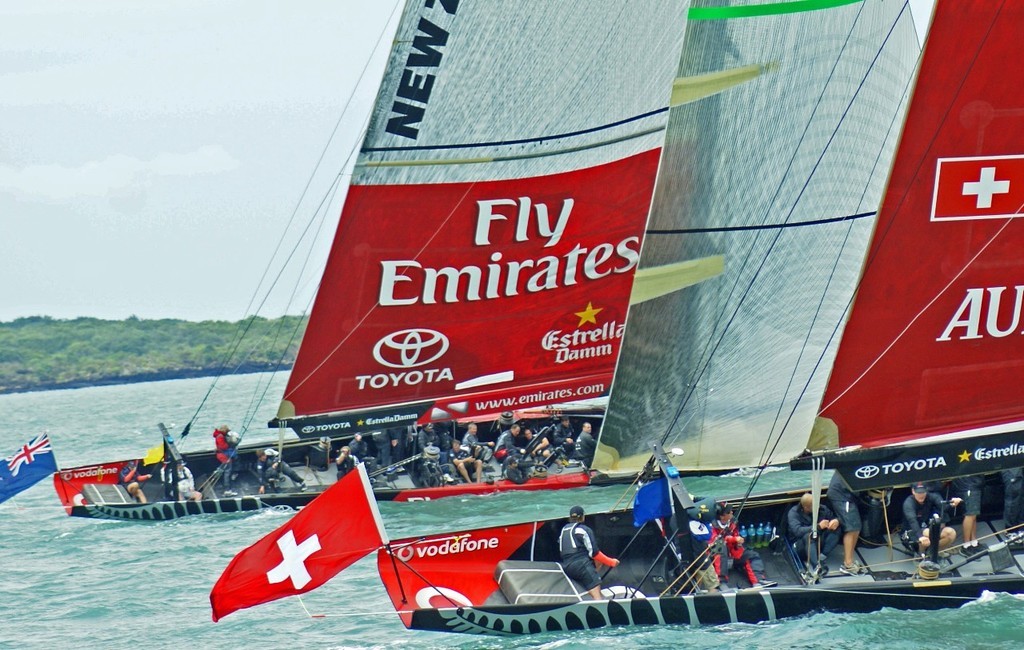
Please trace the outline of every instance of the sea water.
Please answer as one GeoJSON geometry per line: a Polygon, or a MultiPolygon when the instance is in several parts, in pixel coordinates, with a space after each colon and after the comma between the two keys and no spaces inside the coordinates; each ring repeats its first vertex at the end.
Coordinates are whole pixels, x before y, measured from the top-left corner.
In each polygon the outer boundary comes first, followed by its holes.
{"type": "MultiPolygon", "coordinates": [[[[711,648],[883,648],[890,650],[929,648],[1024,648],[1024,600],[1000,594],[953,609],[930,612],[883,611],[869,614],[816,614],[777,623],[710,628],[670,627],[617,628],[513,638],[493,638],[405,630],[379,582],[372,556],[354,565],[316,591],[234,613],[216,624],[210,620],[209,591],[233,555],[286,521],[290,513],[270,511],[226,517],[201,516],[166,522],[120,522],[67,517],[47,479],[0,507],[0,648],[144,648],[148,650],[191,648],[475,648],[711,648]]],[[[281,393],[283,380],[265,375],[248,375],[220,381],[212,388],[207,378],[0,396],[0,455],[8,455],[41,431],[49,431],[59,465],[67,466],[139,456],[159,442],[158,421],[178,432],[207,398],[182,452],[211,448],[211,430],[220,423],[252,422],[246,441],[277,436],[265,428],[281,393]]],[[[391,537],[560,516],[577,502],[589,510],[612,507],[624,497],[623,486],[536,493],[515,493],[408,504],[382,503],[380,509],[391,537]]],[[[744,492],[750,479],[741,475],[686,480],[695,494],[725,496],[744,492]]],[[[784,471],[766,473],[757,490],[796,486],[806,482],[806,476],[784,471]]]]}

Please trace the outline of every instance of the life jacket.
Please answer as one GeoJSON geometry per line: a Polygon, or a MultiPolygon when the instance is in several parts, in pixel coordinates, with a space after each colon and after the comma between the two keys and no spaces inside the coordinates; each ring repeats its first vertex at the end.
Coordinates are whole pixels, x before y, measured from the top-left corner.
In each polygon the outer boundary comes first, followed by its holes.
{"type": "Polygon", "coordinates": [[[559,540],[559,548],[561,556],[563,560],[575,555],[581,553],[591,558],[595,549],[588,547],[592,541],[586,529],[583,530],[583,543],[578,545],[576,532],[577,528],[582,525],[580,522],[570,522],[565,525],[560,533],[559,540]]]}

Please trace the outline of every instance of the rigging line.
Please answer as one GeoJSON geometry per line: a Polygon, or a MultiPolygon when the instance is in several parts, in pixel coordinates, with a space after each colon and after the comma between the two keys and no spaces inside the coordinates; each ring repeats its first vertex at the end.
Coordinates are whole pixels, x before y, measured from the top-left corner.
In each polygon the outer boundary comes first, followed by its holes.
{"type": "MultiPolygon", "coordinates": [[[[847,319],[856,291],[850,293],[847,303],[840,316],[833,325],[832,331],[829,335],[826,345],[822,346],[811,372],[807,377],[799,395],[801,399],[806,395],[812,380],[821,368],[828,350],[838,335],[840,327],[847,319]]],[[[872,170],[878,168],[886,142],[896,127],[897,118],[900,114],[900,108],[909,98],[910,90],[913,84],[913,79],[911,75],[907,80],[901,100],[893,114],[885,138],[880,146],[872,170]]],[[[830,286],[837,270],[840,256],[837,254],[828,282],[830,286]]],[[[768,453],[766,464],[770,462],[781,441],[781,436],[768,453]]],[[[787,428],[797,412],[795,403],[782,429],[787,428]]],[[[840,250],[844,250],[853,228],[849,228],[840,250]]],[[[870,183],[870,178],[865,184],[860,203],[864,201],[870,183]]],[[[819,309],[812,322],[816,322],[820,311],[820,302],[819,309]]]]}
{"type": "MultiPolygon", "coordinates": [[[[726,334],[735,320],[746,297],[750,295],[750,289],[766,264],[770,254],[781,236],[781,230],[776,229],[767,253],[762,256],[761,262],[748,283],[732,313],[726,322],[717,343],[713,345],[710,339],[701,356],[705,361],[690,382],[690,389],[678,407],[676,414],[661,441],[663,445],[678,421],[683,410],[690,401],[697,388],[698,382],[710,366],[716,352],[725,339],[726,334]]],[[[862,15],[864,5],[862,4],[833,63],[832,67],[812,110],[771,199],[767,205],[773,205],[778,198],[794,166],[802,144],[806,138],[814,118],[818,111],[862,15]]],[[[844,119],[863,86],[864,81],[877,60],[877,54],[866,72],[833,131],[790,209],[783,223],[788,222],[801,199],[844,119]]],[[[728,297],[722,304],[727,306],[740,285],[740,279],[750,260],[758,239],[754,237],[751,241],[728,297]]],[[[892,33],[893,27],[900,21],[898,16],[878,51],[883,49],[892,33]]],[[[719,324],[726,314],[724,306],[712,331],[717,331],[719,324]]],[[[764,219],[768,217],[767,210],[764,219]]]]}
{"type": "MultiPolygon", "coordinates": [[[[1002,234],[1016,217],[1008,217],[1000,227],[984,244],[957,272],[910,320],[906,325],[893,339],[864,369],[845,389],[830,402],[822,407],[820,412],[824,412],[838,401],[864,378],[888,353],[903,337],[910,329],[949,289],[1002,234]]],[[[1024,214],[1024,203],[1013,214],[1018,215],[1024,214]]]]}
{"type": "MultiPolygon", "coordinates": [[[[397,559],[404,567],[410,571],[421,580],[438,595],[444,598],[456,608],[461,608],[463,605],[455,601],[444,591],[425,577],[415,569],[407,562],[401,558],[390,552],[390,543],[387,548],[393,560],[397,559]]],[[[400,610],[398,611],[408,612],[413,610],[400,610]]]]}
{"type": "Polygon", "coordinates": [[[361,149],[361,153],[378,153],[416,151],[432,151],[506,146],[542,143],[553,140],[566,139],[603,131],[668,112],[670,108],[666,106],[620,120],[595,127],[562,133],[528,138],[479,142],[451,144],[380,147],[368,147],[361,149]]]}
{"type": "MultiPolygon", "coordinates": [[[[775,455],[775,452],[782,441],[782,434],[793,421],[797,413],[797,408],[804,396],[806,396],[812,380],[820,368],[826,352],[838,333],[844,319],[842,315],[835,325],[826,345],[822,347],[815,362],[811,373],[808,375],[803,387],[798,394],[799,399],[794,404],[785,420],[779,433],[775,438],[775,442],[768,449],[768,444],[771,440],[770,436],[765,442],[765,448],[762,452],[760,468],[755,476],[750,488],[746,494],[748,497],[753,491],[754,487],[760,479],[766,465],[770,464],[775,455]]],[[[889,127],[886,132],[886,136],[882,141],[878,153],[874,159],[874,163],[871,167],[871,173],[868,177],[861,192],[861,199],[859,204],[862,204],[874,169],[877,169],[882,156],[882,152],[885,148],[885,143],[893,131],[896,121],[896,117],[900,114],[899,107],[905,101],[901,99],[897,106],[892,118],[889,122],[889,127]]],[[[828,288],[835,277],[841,255],[837,255],[830,273],[828,279],[825,289],[823,290],[812,320],[812,324],[817,321],[828,288]]],[[[904,4],[897,15],[889,32],[879,51],[871,62],[868,72],[873,68],[886,44],[902,17],[908,5],[904,4]]],[[[849,226],[840,251],[845,249],[853,228],[849,226]]],[[[853,297],[856,292],[852,292],[843,313],[847,314],[853,301],[853,297]]],[[[903,96],[906,97],[913,80],[909,79],[903,89],[903,96]]],[[[796,364],[792,376],[790,386],[787,386],[784,394],[788,394],[791,386],[796,375],[796,364]]],[[[804,346],[801,350],[801,357],[803,357],[803,350],[806,349],[807,341],[810,336],[810,327],[804,340],[804,346]]],[[[858,92],[862,88],[867,76],[865,73],[858,87],[858,92]]],[[[781,412],[782,404],[779,404],[779,414],[776,414],[776,424],[778,416],[781,412]]],[[[919,53],[919,61],[921,57],[919,53]]]]}
{"type": "MultiPolygon", "coordinates": [[[[349,96],[329,137],[314,167],[285,227],[286,233],[294,221],[300,207],[312,183],[314,177],[325,157],[326,153],[338,130],[348,110],[355,95],[355,90],[361,83],[368,69],[374,53],[379,47],[390,24],[394,19],[397,10],[403,3],[396,0],[391,15],[378,36],[376,45],[364,64],[352,92],[349,96]]],[[[233,349],[221,366],[210,387],[198,406],[189,423],[194,422],[210,397],[233,354],[233,349]]],[[[278,243],[268,262],[246,309],[247,313],[251,309],[260,289],[267,277],[273,260],[277,255],[283,242],[283,237],[278,243]]],[[[277,280],[269,287],[260,308],[264,305],[277,280]]],[[[244,337],[251,325],[251,318],[250,323],[240,335],[244,337]]],[[[352,150],[347,158],[351,159],[352,150]]]]}
{"type": "MultiPolygon", "coordinates": [[[[362,325],[379,305],[379,303],[373,303],[359,320],[339,341],[330,351],[325,354],[318,364],[309,371],[306,376],[293,385],[291,390],[285,397],[285,399],[322,369],[325,364],[338,352],[347,341],[362,325]]],[[[453,217],[455,213],[461,206],[477,183],[475,181],[467,185],[465,192],[452,207],[448,214],[425,241],[420,249],[412,259],[417,259],[438,236],[441,230],[453,217]]]]}
{"type": "MultiPolygon", "coordinates": [[[[282,348],[273,372],[274,375],[281,370],[291,345],[297,338],[314,299],[311,295],[302,312],[302,316],[296,322],[288,338],[288,344],[282,348]]],[[[339,188],[340,184],[336,182],[332,184],[332,190],[321,201],[320,205],[314,214],[320,214],[323,207],[322,216],[319,221],[316,231],[310,238],[310,252],[315,244],[327,220],[327,207],[332,204],[339,188]]],[[[259,391],[259,382],[254,390],[254,395],[250,405],[250,410],[246,417],[246,426],[256,419],[259,407],[264,403],[269,392],[273,377],[267,379],[261,394],[259,391]]],[[[304,258],[296,278],[296,283],[284,311],[290,309],[310,258],[308,253],[304,258]]],[[[274,343],[278,341],[278,336],[285,325],[283,318],[276,329],[274,343]]],[[[305,237],[305,230],[288,257],[289,261],[297,250],[299,244],[305,237]]],[[[273,284],[275,285],[280,278],[287,260],[273,284]]]]}
{"type": "Polygon", "coordinates": [[[669,235],[707,233],[767,230],[794,228],[838,223],[846,221],[852,221],[875,216],[878,211],[869,211],[835,217],[796,222],[788,222],[769,224],[754,224],[739,226],[730,226],[698,228],[660,229],[650,229],[645,231],[645,235],[669,235]]]}
{"type": "MultiPolygon", "coordinates": [[[[972,259],[965,264],[951,281],[939,291],[931,300],[869,365],[855,380],[830,402],[819,409],[819,414],[823,413],[847,393],[880,361],[923,313],[946,292],[954,281],[961,276],[981,253],[993,242],[995,237],[1002,233],[1014,217],[1009,217],[1003,225],[972,259]]],[[[950,118],[952,107],[960,95],[970,73],[975,67],[979,56],[990,36],[997,20],[993,19],[985,36],[975,53],[955,92],[951,93],[950,100],[941,122],[926,146],[914,172],[913,178],[921,177],[921,171],[928,157],[927,152],[931,151],[944,125],[950,118]]],[[[866,275],[868,269],[873,267],[883,243],[888,237],[895,222],[895,218],[888,218],[880,236],[876,237],[872,251],[866,261],[858,288],[866,275]]],[[[910,195],[912,185],[908,184],[890,214],[898,214],[910,195]]],[[[1022,204],[1014,214],[1021,214],[1024,209],[1022,204]]],[[[998,11],[1002,11],[1003,4],[998,11]]]]}
{"type": "MultiPolygon", "coordinates": [[[[926,146],[922,148],[922,156],[914,170],[912,178],[920,178],[926,161],[930,161],[927,153],[932,150],[944,126],[951,118],[952,107],[961,94],[971,71],[975,68],[977,61],[985,42],[987,42],[998,19],[998,15],[990,25],[985,37],[973,57],[955,92],[950,94],[950,99],[941,121],[926,146]]],[[[894,219],[889,218],[880,234],[875,237],[876,246],[873,247],[865,263],[862,280],[868,269],[872,267],[878,252],[882,248],[882,244],[888,236],[894,223],[894,219]]],[[[912,186],[908,184],[892,211],[893,215],[897,214],[907,200],[912,186]]],[[[923,59],[924,52],[922,48],[918,62],[923,59]]],[[[908,120],[910,110],[908,106],[908,120]]],[[[956,117],[952,119],[960,119],[956,117]]]]}

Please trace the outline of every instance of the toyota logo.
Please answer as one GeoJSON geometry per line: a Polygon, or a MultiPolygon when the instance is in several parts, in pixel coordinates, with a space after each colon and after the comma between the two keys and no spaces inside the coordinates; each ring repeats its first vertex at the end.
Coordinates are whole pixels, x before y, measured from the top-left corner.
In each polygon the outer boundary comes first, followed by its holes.
{"type": "Polygon", "coordinates": [[[878,475],[880,471],[879,467],[875,465],[867,465],[858,468],[854,473],[857,478],[864,480],[870,479],[878,475]]]}
{"type": "Polygon", "coordinates": [[[429,329],[417,328],[396,331],[380,339],[373,348],[373,356],[382,365],[393,368],[412,368],[429,364],[444,355],[449,346],[449,342],[445,334],[429,329]]]}

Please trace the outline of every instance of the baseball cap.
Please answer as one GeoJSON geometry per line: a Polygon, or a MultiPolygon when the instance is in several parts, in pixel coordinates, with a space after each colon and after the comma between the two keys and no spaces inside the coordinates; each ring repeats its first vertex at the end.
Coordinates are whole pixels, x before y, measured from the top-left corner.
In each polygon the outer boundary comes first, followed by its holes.
{"type": "Polygon", "coordinates": [[[278,453],[276,449],[270,448],[268,448],[264,450],[264,454],[268,456],[277,456],[278,453]]]}
{"type": "Polygon", "coordinates": [[[579,505],[574,505],[576,506],[572,506],[569,512],[570,517],[583,517],[585,513],[583,507],[579,505]]]}
{"type": "Polygon", "coordinates": [[[928,489],[924,483],[919,482],[913,485],[912,489],[914,493],[927,493],[928,489]]]}

